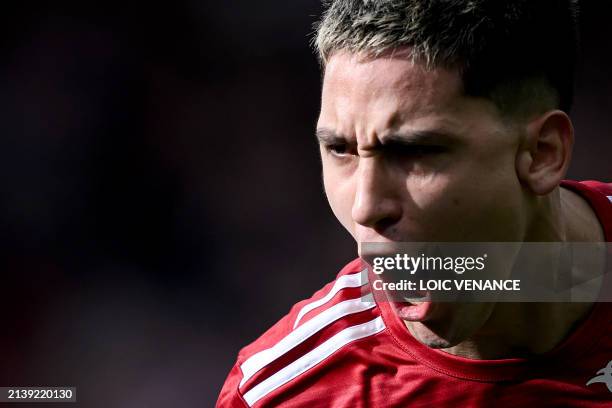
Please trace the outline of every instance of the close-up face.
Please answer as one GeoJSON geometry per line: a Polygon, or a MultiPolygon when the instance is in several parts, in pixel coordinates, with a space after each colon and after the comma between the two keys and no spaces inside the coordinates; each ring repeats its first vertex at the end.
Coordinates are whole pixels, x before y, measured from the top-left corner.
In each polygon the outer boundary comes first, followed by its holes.
{"type": "MultiPolygon", "coordinates": [[[[464,96],[458,71],[439,68],[428,71],[402,53],[370,59],[361,58],[346,52],[337,52],[329,59],[324,75],[321,109],[317,127],[322,162],[325,191],[334,214],[359,245],[369,242],[520,242],[524,237],[527,221],[525,194],[516,173],[515,163],[521,137],[504,122],[494,104],[487,99],[464,96]]],[[[406,322],[410,330],[421,341],[435,347],[451,346],[472,334],[484,324],[491,311],[490,304],[455,305],[438,303],[428,322],[406,322]]]]}

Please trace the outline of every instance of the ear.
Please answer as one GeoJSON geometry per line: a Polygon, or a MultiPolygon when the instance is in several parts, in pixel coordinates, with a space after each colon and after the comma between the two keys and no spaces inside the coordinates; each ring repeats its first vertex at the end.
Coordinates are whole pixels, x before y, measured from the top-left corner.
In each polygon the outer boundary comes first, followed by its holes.
{"type": "Polygon", "coordinates": [[[518,150],[515,164],[517,175],[522,184],[538,195],[545,195],[554,190],[565,176],[569,167],[574,140],[574,130],[571,120],[565,112],[558,110],[552,110],[528,122],[525,129],[524,138],[518,150]]]}

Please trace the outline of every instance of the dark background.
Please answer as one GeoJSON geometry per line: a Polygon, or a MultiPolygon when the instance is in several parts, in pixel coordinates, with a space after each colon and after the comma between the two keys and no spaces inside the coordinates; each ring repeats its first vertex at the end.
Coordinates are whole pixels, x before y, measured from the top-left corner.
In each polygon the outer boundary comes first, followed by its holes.
{"type": "MultiPolygon", "coordinates": [[[[320,79],[318,65],[307,43],[321,5],[316,0],[216,2],[181,0],[159,5],[154,2],[109,0],[102,2],[6,2],[0,15],[0,84],[0,170],[2,185],[0,220],[2,263],[0,287],[0,386],[64,385],[77,387],[78,406],[101,407],[212,406],[240,347],[252,341],[296,303],[332,279],[340,268],[355,255],[354,243],[333,217],[322,192],[318,154],[313,132],[318,112],[320,79]]],[[[605,1],[583,2],[583,55],[573,116],[578,137],[570,178],[610,180],[612,176],[610,122],[612,81],[609,77],[611,32],[605,1]]]]}

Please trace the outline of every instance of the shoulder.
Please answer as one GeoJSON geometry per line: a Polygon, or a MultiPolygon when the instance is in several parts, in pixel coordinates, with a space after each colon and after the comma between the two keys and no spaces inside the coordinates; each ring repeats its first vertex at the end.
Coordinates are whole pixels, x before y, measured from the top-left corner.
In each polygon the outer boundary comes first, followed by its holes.
{"type": "Polygon", "coordinates": [[[605,198],[610,204],[612,201],[612,182],[605,182],[593,180],[576,181],[574,180],[564,180],[561,182],[561,186],[574,190],[578,192],[595,196],[601,196],[601,198],[605,198]]]}
{"type": "Polygon", "coordinates": [[[563,180],[561,186],[569,189],[580,195],[587,200],[595,212],[603,228],[608,241],[612,240],[612,183],[590,180],[583,181],[563,180]]]}
{"type": "Polygon", "coordinates": [[[377,334],[385,328],[375,303],[368,296],[367,274],[360,259],[355,259],[341,270],[334,281],[330,282],[308,299],[299,302],[280,320],[256,340],[242,349],[239,353],[236,363],[227,379],[217,403],[217,407],[242,406],[250,406],[290,381],[295,382],[314,365],[324,365],[336,351],[360,339],[377,334]]]}

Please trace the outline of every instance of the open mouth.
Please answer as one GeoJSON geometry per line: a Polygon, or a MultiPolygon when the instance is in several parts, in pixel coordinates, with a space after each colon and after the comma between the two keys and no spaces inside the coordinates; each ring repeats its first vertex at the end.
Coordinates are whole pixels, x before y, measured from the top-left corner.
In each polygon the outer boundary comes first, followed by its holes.
{"type": "Polygon", "coordinates": [[[423,302],[432,300],[429,291],[421,290],[406,290],[402,292],[402,296],[406,302],[414,303],[415,302],[423,302]]]}
{"type": "Polygon", "coordinates": [[[412,300],[414,301],[398,302],[391,302],[398,316],[403,320],[417,322],[422,322],[428,320],[432,316],[435,304],[429,300],[422,301],[412,300]]]}

